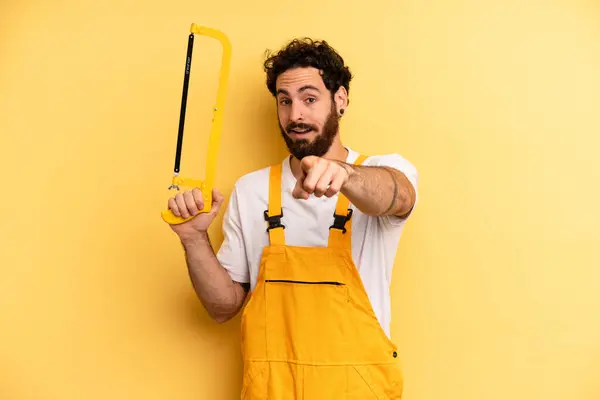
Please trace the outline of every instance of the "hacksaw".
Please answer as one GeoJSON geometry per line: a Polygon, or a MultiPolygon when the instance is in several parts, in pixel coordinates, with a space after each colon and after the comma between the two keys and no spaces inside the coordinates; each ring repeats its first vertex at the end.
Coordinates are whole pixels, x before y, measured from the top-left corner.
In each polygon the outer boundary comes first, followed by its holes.
{"type": "MultiPolygon", "coordinates": [[[[230,68],[231,56],[231,44],[227,36],[219,30],[192,23],[188,41],[181,106],[173,177],[169,190],[179,190],[183,187],[198,188],[202,193],[204,201],[204,206],[200,213],[210,212],[212,203],[212,190],[214,186],[216,167],[223,121],[223,114],[230,68]],[[195,35],[201,35],[217,39],[222,45],[221,67],[219,74],[219,82],[215,104],[213,110],[213,117],[209,137],[205,176],[204,180],[180,177],[180,169],[181,157],[189,83],[195,35]]],[[[164,221],[170,224],[181,224],[195,217],[191,216],[187,218],[177,216],[169,209],[162,211],[161,215],[164,221]]]]}

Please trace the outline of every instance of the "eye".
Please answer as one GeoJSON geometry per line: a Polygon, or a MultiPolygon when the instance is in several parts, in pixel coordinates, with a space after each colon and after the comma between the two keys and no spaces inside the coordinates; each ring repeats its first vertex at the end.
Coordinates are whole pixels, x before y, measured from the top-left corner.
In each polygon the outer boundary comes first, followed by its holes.
{"type": "Polygon", "coordinates": [[[280,99],[280,104],[285,105],[287,105],[291,103],[292,102],[288,99],[282,99],[281,101],[280,99]]]}
{"type": "Polygon", "coordinates": [[[313,97],[310,97],[305,100],[309,103],[313,103],[317,100],[313,97]]]}

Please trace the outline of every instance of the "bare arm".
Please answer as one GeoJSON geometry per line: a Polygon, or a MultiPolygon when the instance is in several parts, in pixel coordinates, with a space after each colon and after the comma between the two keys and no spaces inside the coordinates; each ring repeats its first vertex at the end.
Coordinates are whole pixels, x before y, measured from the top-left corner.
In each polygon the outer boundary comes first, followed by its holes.
{"type": "Polygon", "coordinates": [[[348,178],[340,191],[362,212],[369,215],[378,216],[394,215],[400,217],[406,217],[415,205],[416,194],[413,186],[406,176],[397,169],[383,166],[362,166],[340,163],[348,174],[348,178]]]}
{"type": "Polygon", "coordinates": [[[195,292],[210,316],[217,322],[221,323],[227,321],[235,316],[241,308],[246,297],[246,291],[241,284],[232,280],[227,272],[218,261],[211,245],[208,233],[203,232],[188,238],[182,238],[181,242],[183,246],[189,273],[195,292]]]}
{"type": "Polygon", "coordinates": [[[325,196],[330,197],[339,192],[343,193],[362,213],[373,216],[384,216],[393,215],[403,218],[407,216],[414,207],[416,200],[416,191],[406,175],[397,169],[385,166],[374,166],[352,165],[336,160],[330,160],[314,156],[306,156],[300,162],[301,171],[297,173],[297,181],[293,191],[293,197],[301,199],[307,199],[311,193],[318,197],[325,196]]]}

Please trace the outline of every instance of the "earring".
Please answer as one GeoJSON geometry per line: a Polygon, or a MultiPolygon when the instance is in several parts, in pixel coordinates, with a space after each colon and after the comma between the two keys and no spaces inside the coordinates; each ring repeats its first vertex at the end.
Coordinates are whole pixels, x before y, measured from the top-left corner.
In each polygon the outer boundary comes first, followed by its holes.
{"type": "Polygon", "coordinates": [[[340,109],[340,114],[342,114],[343,115],[345,111],[344,109],[340,109]]]}

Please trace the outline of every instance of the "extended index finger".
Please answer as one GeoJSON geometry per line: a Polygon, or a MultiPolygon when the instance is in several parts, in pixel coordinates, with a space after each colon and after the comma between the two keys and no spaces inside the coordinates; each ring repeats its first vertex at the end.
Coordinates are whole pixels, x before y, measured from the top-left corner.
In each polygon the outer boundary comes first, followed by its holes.
{"type": "Polygon", "coordinates": [[[328,165],[328,162],[322,159],[317,159],[308,173],[304,179],[303,185],[302,185],[305,190],[309,193],[313,193],[315,189],[317,183],[326,170],[328,165]]]}

